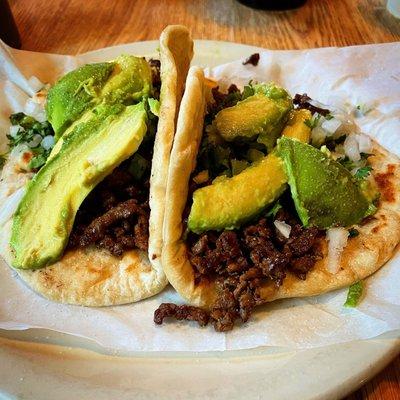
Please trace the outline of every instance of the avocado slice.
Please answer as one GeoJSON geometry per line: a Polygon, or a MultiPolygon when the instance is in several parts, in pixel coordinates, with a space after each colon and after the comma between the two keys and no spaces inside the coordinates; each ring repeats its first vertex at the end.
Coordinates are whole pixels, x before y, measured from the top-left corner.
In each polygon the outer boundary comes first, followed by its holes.
{"type": "Polygon", "coordinates": [[[55,85],[50,88],[47,96],[46,111],[48,119],[54,130],[57,139],[63,133],[67,126],[75,120],[88,108],[94,105],[95,99],[98,95],[99,91],[111,74],[114,68],[114,63],[102,62],[103,63],[88,64],[70,72],[57,81],[55,85]]]}
{"type": "Polygon", "coordinates": [[[221,137],[227,141],[232,141],[238,139],[250,139],[258,135],[258,141],[265,144],[270,152],[272,149],[288,118],[290,110],[293,109],[292,100],[288,93],[282,88],[270,83],[271,84],[257,85],[253,86],[254,94],[239,102],[235,106],[226,108],[217,113],[213,122],[213,126],[221,137]]]}
{"type": "Polygon", "coordinates": [[[255,216],[282,194],[286,187],[287,180],[282,161],[276,154],[271,153],[265,157],[231,178],[219,178],[210,185],[196,190],[193,195],[193,202],[188,219],[188,229],[196,233],[200,233],[209,230],[235,229],[245,222],[255,216]]]}
{"type": "Polygon", "coordinates": [[[137,150],[147,131],[146,123],[147,115],[143,101],[136,105],[128,106],[103,104],[93,109],[91,119],[76,125],[72,132],[64,139],[60,151],[50,159],[28,184],[26,192],[14,216],[11,239],[10,243],[14,254],[12,265],[16,268],[27,269],[37,269],[55,262],[60,258],[67,243],[73,225],[77,210],[85,198],[97,184],[109,174],[113,169],[137,150]],[[35,225],[35,233],[31,232],[35,225]]]}
{"type": "Polygon", "coordinates": [[[279,156],[283,159],[293,199],[299,216],[304,226],[316,226],[322,228],[328,228],[334,226],[348,226],[359,223],[366,215],[369,207],[369,203],[349,171],[339,163],[331,159],[324,153],[312,146],[287,137],[282,137],[278,142],[277,148],[279,156]]]}
{"type": "Polygon", "coordinates": [[[283,130],[282,135],[287,137],[294,138],[301,141],[301,142],[308,143],[310,139],[311,133],[311,128],[305,123],[307,120],[311,120],[312,116],[310,111],[306,109],[295,109],[290,114],[289,120],[287,124],[283,130]]]}
{"type": "Polygon", "coordinates": [[[109,104],[121,103],[127,105],[137,102],[151,93],[151,70],[145,59],[132,56],[122,55],[112,62],[107,62],[85,65],[63,76],[48,92],[46,110],[49,121],[52,125],[55,132],[55,138],[58,140],[72,123],[78,123],[81,116],[95,106],[103,102],[109,104]]]}

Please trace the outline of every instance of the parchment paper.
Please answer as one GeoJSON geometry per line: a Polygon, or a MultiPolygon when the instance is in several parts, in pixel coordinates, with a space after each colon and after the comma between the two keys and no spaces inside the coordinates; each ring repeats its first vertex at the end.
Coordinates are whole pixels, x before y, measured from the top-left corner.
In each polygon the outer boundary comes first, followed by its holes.
{"type": "MultiPolygon", "coordinates": [[[[124,351],[204,351],[242,349],[260,346],[280,346],[294,348],[308,348],[354,340],[371,338],[389,331],[400,329],[400,252],[366,283],[366,295],[357,309],[342,308],[348,290],[341,290],[313,298],[281,301],[261,307],[247,324],[227,334],[216,333],[209,327],[200,329],[195,324],[185,323],[155,326],[152,320],[154,311],[161,302],[183,302],[170,288],[156,297],[131,305],[103,308],[88,308],[56,304],[41,297],[24,285],[4,262],[0,262],[0,328],[9,329],[45,328],[88,338],[94,340],[106,348],[124,351]]],[[[274,80],[290,90],[292,94],[306,92],[312,97],[326,103],[335,105],[367,103],[374,107],[366,116],[356,120],[362,129],[394,153],[400,156],[400,44],[390,44],[342,48],[329,48],[299,51],[264,51],[257,67],[242,64],[242,60],[208,70],[210,76],[221,78],[226,82],[247,83],[250,79],[262,81],[274,80]]],[[[35,74],[42,82],[52,82],[61,74],[74,68],[83,62],[105,60],[115,56],[115,52],[129,51],[129,47],[122,46],[76,57],[44,54],[12,50],[0,44],[0,124],[1,152],[5,147],[9,113],[21,110],[29,94],[33,94],[26,79],[35,74]]]]}

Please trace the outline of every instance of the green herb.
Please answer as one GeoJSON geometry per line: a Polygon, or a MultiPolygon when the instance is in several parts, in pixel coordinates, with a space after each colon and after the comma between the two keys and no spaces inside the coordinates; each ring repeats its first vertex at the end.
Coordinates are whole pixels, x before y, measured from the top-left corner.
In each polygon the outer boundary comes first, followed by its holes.
{"type": "Polygon", "coordinates": [[[325,119],[330,120],[334,118],[334,116],[330,114],[326,114],[328,115],[325,115],[325,119]]]}
{"type": "Polygon", "coordinates": [[[372,171],[372,167],[370,166],[366,166],[361,168],[360,168],[356,171],[355,176],[355,178],[361,180],[366,178],[370,173],[372,171]]]}
{"type": "Polygon", "coordinates": [[[231,166],[232,176],[239,174],[241,172],[249,166],[249,163],[246,161],[242,160],[232,159],[231,162],[231,166]]]}
{"type": "Polygon", "coordinates": [[[356,167],[355,166],[354,162],[350,160],[346,155],[345,157],[338,160],[340,164],[341,164],[347,169],[351,171],[352,170],[356,167]]]}
{"type": "Polygon", "coordinates": [[[252,81],[250,81],[248,85],[244,86],[244,88],[242,94],[242,100],[243,100],[255,94],[255,91],[253,86],[252,85],[252,81]]]}
{"type": "Polygon", "coordinates": [[[360,300],[363,293],[363,283],[364,282],[360,281],[350,286],[348,292],[346,301],[344,304],[345,307],[349,307],[352,308],[357,306],[360,300]]]}
{"type": "Polygon", "coordinates": [[[359,235],[359,231],[357,229],[353,228],[349,230],[349,237],[351,238],[355,237],[359,235]]]}
{"type": "Polygon", "coordinates": [[[5,163],[7,158],[6,159],[6,154],[0,154],[0,170],[2,169],[5,163]]]}
{"type": "Polygon", "coordinates": [[[150,163],[142,156],[138,153],[135,153],[132,158],[130,164],[128,168],[129,173],[130,173],[135,181],[140,181],[141,179],[144,175],[146,171],[150,166],[150,163]]]}
{"type": "Polygon", "coordinates": [[[270,217],[272,216],[274,218],[279,210],[283,207],[282,206],[279,201],[277,201],[270,210],[266,213],[266,217],[270,217]]]}
{"type": "MultiPolygon", "coordinates": [[[[21,144],[30,144],[34,138],[38,135],[42,138],[49,136],[54,136],[54,132],[51,125],[48,121],[40,122],[32,117],[21,112],[10,115],[10,121],[13,126],[19,126],[19,127],[16,133],[12,135],[7,135],[9,142],[9,148],[12,149],[21,144]]],[[[41,139],[36,146],[29,146],[33,154],[33,157],[28,165],[29,169],[38,169],[44,165],[51,151],[51,148],[45,150],[41,145],[41,139]]]]}
{"type": "Polygon", "coordinates": [[[315,113],[312,117],[311,119],[308,119],[304,121],[304,125],[305,124],[311,129],[313,129],[318,126],[319,120],[320,122],[321,115],[317,113],[315,113]]]}

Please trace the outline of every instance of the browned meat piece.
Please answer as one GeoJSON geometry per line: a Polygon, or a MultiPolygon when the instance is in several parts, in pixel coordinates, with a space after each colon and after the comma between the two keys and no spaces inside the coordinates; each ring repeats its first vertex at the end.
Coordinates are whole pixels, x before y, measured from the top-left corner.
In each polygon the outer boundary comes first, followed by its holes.
{"type": "Polygon", "coordinates": [[[184,320],[195,321],[201,326],[206,326],[209,321],[209,316],[208,312],[200,308],[186,305],[178,305],[170,303],[162,303],[154,313],[154,322],[159,325],[162,324],[165,318],[174,318],[178,320],[184,320]]]}
{"type": "Polygon", "coordinates": [[[319,107],[316,106],[311,103],[312,99],[306,94],[296,94],[293,100],[293,103],[298,106],[298,108],[308,109],[311,113],[318,113],[324,116],[328,115],[330,112],[330,110],[319,107]]]}
{"type": "Polygon", "coordinates": [[[241,64],[245,65],[250,64],[254,66],[257,66],[260,58],[260,54],[259,53],[255,53],[251,55],[241,64]]]}
{"type": "Polygon", "coordinates": [[[111,209],[101,216],[92,221],[85,229],[80,239],[79,245],[82,247],[86,246],[90,244],[95,243],[103,238],[106,232],[107,228],[119,221],[127,219],[135,215],[145,215],[143,210],[137,203],[136,199],[131,199],[119,204],[111,209]]]}

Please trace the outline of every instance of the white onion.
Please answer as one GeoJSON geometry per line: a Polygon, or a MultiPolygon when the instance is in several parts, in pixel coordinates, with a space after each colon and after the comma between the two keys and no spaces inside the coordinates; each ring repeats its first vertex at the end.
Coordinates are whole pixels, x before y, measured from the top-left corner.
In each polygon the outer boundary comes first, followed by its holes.
{"type": "Polygon", "coordinates": [[[41,143],[41,146],[46,150],[48,150],[54,147],[55,141],[54,136],[49,135],[44,137],[41,143]]]}
{"type": "Polygon", "coordinates": [[[326,136],[326,131],[320,127],[317,126],[317,127],[312,130],[311,135],[312,144],[315,146],[319,146],[325,142],[326,136]]]}
{"type": "Polygon", "coordinates": [[[42,136],[38,134],[35,134],[30,142],[28,142],[28,146],[31,148],[32,148],[38,147],[42,140],[42,136]]]}
{"type": "Polygon", "coordinates": [[[337,130],[342,124],[342,123],[339,119],[333,118],[329,119],[325,119],[322,123],[321,127],[327,132],[329,136],[334,134],[337,130]]]}
{"type": "Polygon", "coordinates": [[[347,243],[349,232],[345,228],[341,227],[327,229],[326,235],[328,242],[328,247],[327,268],[329,272],[333,274],[338,272],[341,255],[343,250],[347,243]]]}
{"type": "Polygon", "coordinates": [[[37,120],[37,121],[42,122],[46,121],[46,114],[44,110],[43,105],[38,103],[31,99],[28,99],[25,104],[24,111],[26,114],[31,116],[37,120]]]}
{"type": "Polygon", "coordinates": [[[3,226],[6,222],[10,220],[14,214],[21,200],[25,193],[25,187],[23,187],[19,189],[6,199],[0,209],[0,226],[3,226]]]}
{"type": "Polygon", "coordinates": [[[19,130],[24,130],[24,128],[19,125],[12,125],[11,127],[10,125],[9,133],[11,137],[15,138],[19,130]]]}
{"type": "Polygon", "coordinates": [[[30,170],[28,166],[30,161],[32,157],[32,152],[30,148],[25,144],[21,144],[17,146],[11,151],[11,157],[16,160],[15,161],[16,166],[20,168],[21,170],[28,171],[30,170]],[[28,155],[24,154],[28,153],[28,155]]]}
{"type": "Polygon", "coordinates": [[[372,150],[372,142],[370,137],[364,134],[360,133],[356,135],[357,142],[358,140],[359,151],[363,153],[370,153],[372,150]]]}
{"type": "Polygon", "coordinates": [[[276,220],[275,219],[274,224],[277,229],[285,238],[289,238],[291,231],[291,226],[282,221],[276,220]]]}
{"type": "Polygon", "coordinates": [[[355,135],[351,134],[350,135],[346,137],[344,144],[344,150],[346,155],[351,161],[356,162],[360,160],[361,159],[358,141],[355,135]]]}
{"type": "Polygon", "coordinates": [[[38,92],[40,89],[44,87],[44,84],[35,76],[31,76],[28,80],[29,85],[33,90],[34,92],[38,92]]]}

